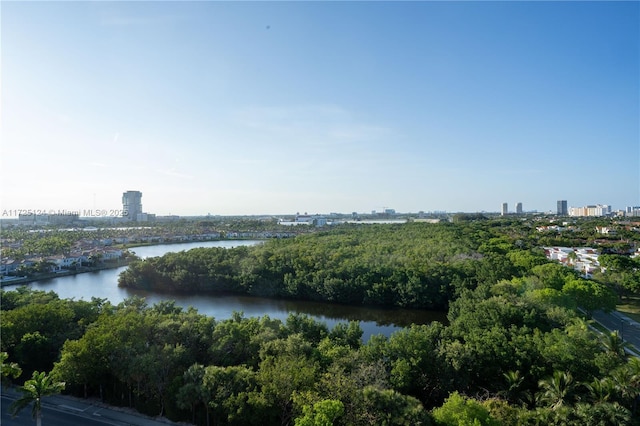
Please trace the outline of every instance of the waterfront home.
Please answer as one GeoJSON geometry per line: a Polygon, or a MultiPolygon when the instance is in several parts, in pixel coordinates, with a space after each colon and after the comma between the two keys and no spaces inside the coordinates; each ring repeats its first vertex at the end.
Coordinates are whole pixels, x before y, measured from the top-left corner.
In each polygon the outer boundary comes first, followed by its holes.
{"type": "Polygon", "coordinates": [[[102,256],[102,260],[113,260],[120,259],[123,255],[123,251],[119,249],[106,249],[101,252],[102,256]]]}
{"type": "Polygon", "coordinates": [[[81,253],[77,253],[66,256],[64,255],[58,255],[48,256],[45,260],[50,262],[54,264],[54,269],[56,270],[67,269],[72,267],[79,266],[86,260],[81,253]]]}
{"type": "Polygon", "coordinates": [[[14,259],[5,258],[0,261],[0,276],[8,275],[15,272],[17,270],[21,263],[18,261],[14,259]]]}

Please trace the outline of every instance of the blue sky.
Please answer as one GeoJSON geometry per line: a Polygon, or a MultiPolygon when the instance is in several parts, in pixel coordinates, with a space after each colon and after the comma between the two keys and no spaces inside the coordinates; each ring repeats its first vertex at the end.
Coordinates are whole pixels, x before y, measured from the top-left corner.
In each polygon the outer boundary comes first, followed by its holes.
{"type": "Polygon", "coordinates": [[[3,211],[21,209],[118,209],[124,190],[142,190],[144,211],[160,214],[260,214],[366,212],[387,207],[402,212],[433,211],[498,211],[502,202],[522,202],[525,210],[554,211],[557,199],[567,199],[570,206],[603,203],[618,209],[640,204],[640,3],[636,2],[3,2],[1,8],[2,78],[1,207],[3,211]]]}

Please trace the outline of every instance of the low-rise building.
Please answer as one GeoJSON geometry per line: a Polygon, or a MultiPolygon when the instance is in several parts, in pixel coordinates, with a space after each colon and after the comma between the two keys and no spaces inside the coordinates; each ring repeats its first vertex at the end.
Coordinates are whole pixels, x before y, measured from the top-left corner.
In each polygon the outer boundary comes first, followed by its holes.
{"type": "Polygon", "coordinates": [[[14,259],[5,258],[0,261],[0,276],[8,275],[13,273],[16,272],[21,263],[18,261],[14,259]]]}
{"type": "Polygon", "coordinates": [[[599,253],[596,249],[588,247],[573,248],[567,247],[543,247],[547,258],[551,260],[555,260],[580,272],[586,277],[590,277],[596,271],[601,269],[598,260],[599,253]]]}
{"type": "Polygon", "coordinates": [[[597,226],[596,225],[596,230],[599,234],[606,235],[616,235],[616,230],[609,227],[601,226],[603,227],[597,226]]]}
{"type": "Polygon", "coordinates": [[[123,251],[119,249],[107,249],[102,251],[101,256],[102,254],[102,260],[113,260],[121,258],[123,255],[123,251]]]}

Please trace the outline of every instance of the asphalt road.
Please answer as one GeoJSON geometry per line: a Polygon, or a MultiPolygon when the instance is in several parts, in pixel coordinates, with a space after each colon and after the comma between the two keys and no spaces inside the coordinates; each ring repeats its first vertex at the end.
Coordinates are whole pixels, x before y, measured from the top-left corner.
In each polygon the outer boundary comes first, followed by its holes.
{"type": "MultiPolygon", "coordinates": [[[[99,417],[92,418],[85,414],[69,411],[49,406],[44,406],[42,416],[42,426],[49,426],[82,425],[91,426],[122,425],[125,423],[115,423],[102,421],[99,417]]],[[[14,418],[9,414],[9,406],[15,400],[4,395],[1,397],[1,411],[0,424],[4,426],[33,426],[35,422],[31,415],[31,406],[24,409],[14,418]]]]}
{"type": "MultiPolygon", "coordinates": [[[[74,398],[58,395],[43,398],[42,426],[164,426],[177,424],[164,420],[158,420],[135,414],[120,411],[114,408],[102,407],[74,398]]],[[[14,389],[2,389],[0,419],[0,425],[7,426],[34,426],[35,422],[31,415],[31,406],[27,407],[14,418],[9,413],[9,407],[15,400],[17,396],[14,389]]]]}
{"type": "Polygon", "coordinates": [[[633,345],[637,351],[640,351],[640,323],[634,321],[616,311],[614,311],[607,313],[601,311],[597,311],[592,314],[592,318],[611,331],[617,330],[624,341],[631,345],[633,345]]]}

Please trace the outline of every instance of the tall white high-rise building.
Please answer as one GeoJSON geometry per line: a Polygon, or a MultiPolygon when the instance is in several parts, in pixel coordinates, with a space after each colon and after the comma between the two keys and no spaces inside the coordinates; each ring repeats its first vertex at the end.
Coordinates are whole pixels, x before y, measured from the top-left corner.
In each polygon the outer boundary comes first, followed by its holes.
{"type": "Polygon", "coordinates": [[[517,202],[516,205],[516,214],[522,214],[523,212],[523,206],[521,202],[517,202]]]}
{"type": "Polygon", "coordinates": [[[503,215],[503,216],[508,214],[508,203],[503,203],[502,206],[501,215],[503,215]]]}
{"type": "Polygon", "coordinates": [[[138,215],[143,213],[141,201],[142,195],[141,191],[128,191],[123,194],[122,198],[124,217],[127,219],[133,221],[137,221],[138,215]]]}

